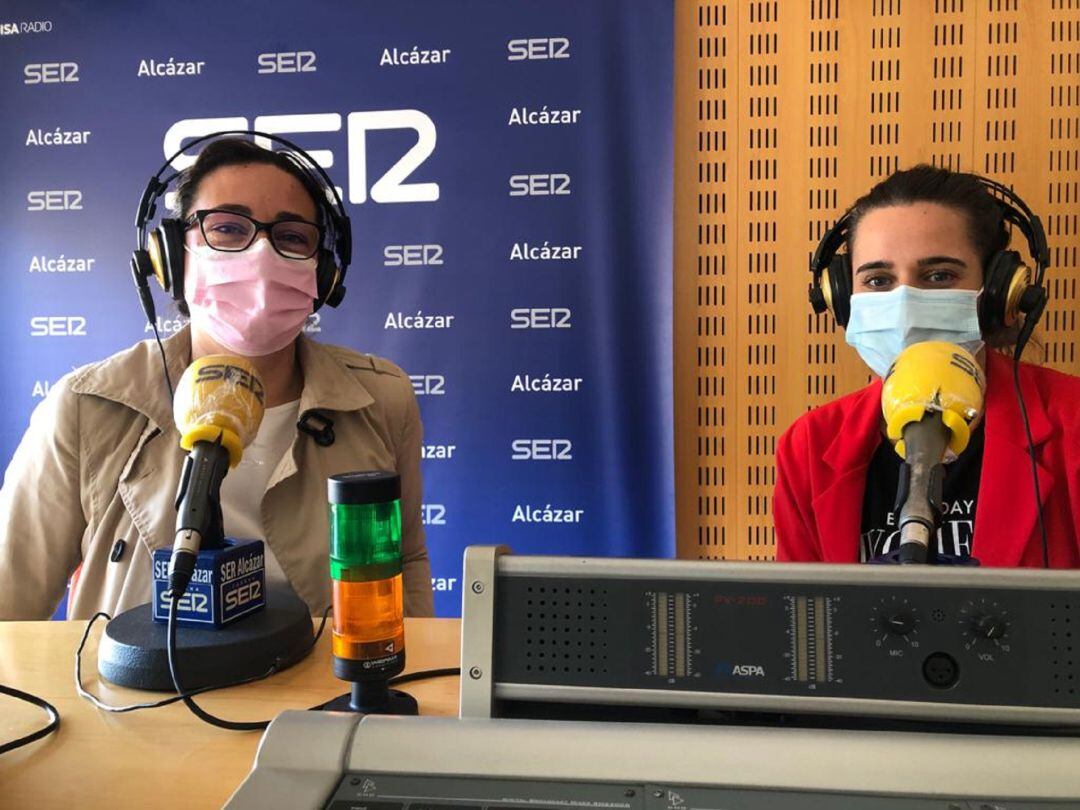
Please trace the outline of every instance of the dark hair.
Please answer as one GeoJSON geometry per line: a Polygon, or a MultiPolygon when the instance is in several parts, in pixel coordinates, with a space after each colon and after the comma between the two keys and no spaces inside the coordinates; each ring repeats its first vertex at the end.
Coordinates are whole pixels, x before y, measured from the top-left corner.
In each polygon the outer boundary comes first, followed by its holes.
{"type": "Polygon", "coordinates": [[[876,185],[851,207],[846,249],[850,255],[860,221],[869,212],[879,208],[925,202],[938,204],[957,210],[965,215],[968,223],[968,235],[982,263],[984,274],[991,256],[1008,247],[1010,236],[1001,209],[993,197],[976,175],[922,164],[896,172],[876,185]]]}
{"type": "MultiPolygon", "coordinates": [[[[176,187],[175,215],[183,222],[190,216],[202,179],[215,170],[227,166],[261,164],[275,166],[299,181],[312,198],[316,211],[316,221],[321,227],[324,223],[325,191],[309,174],[298,166],[295,161],[284,153],[263,148],[249,140],[234,136],[227,136],[211,142],[200,151],[194,164],[180,173],[176,187]]],[[[176,304],[177,310],[186,317],[190,312],[186,301],[180,299],[176,304]]]]}
{"type": "MultiPolygon", "coordinates": [[[[879,208],[924,202],[935,203],[958,211],[965,215],[968,226],[968,235],[980,259],[985,280],[990,258],[996,253],[1009,247],[1010,233],[1001,208],[977,175],[954,171],[925,164],[919,164],[909,169],[898,171],[876,185],[852,206],[847,237],[847,250],[850,256],[859,223],[868,212],[879,208]]],[[[1007,349],[1015,344],[1019,328],[1014,324],[983,335],[985,341],[994,348],[1007,349]]]]}
{"type": "Polygon", "coordinates": [[[298,180],[313,199],[316,210],[316,222],[321,226],[324,220],[325,192],[306,171],[302,170],[293,159],[284,153],[263,148],[249,140],[234,136],[228,136],[211,142],[201,150],[194,164],[179,174],[176,187],[176,214],[184,222],[191,213],[202,180],[213,171],[226,166],[260,164],[275,166],[298,180]]]}

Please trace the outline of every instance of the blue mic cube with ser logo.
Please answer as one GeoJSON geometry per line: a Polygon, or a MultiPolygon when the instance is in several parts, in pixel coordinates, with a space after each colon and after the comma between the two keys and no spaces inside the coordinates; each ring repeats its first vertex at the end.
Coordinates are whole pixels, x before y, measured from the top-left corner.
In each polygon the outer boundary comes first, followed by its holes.
{"type": "MultiPolygon", "coordinates": [[[[260,540],[226,538],[223,548],[200,550],[189,587],[178,605],[177,618],[180,625],[208,628],[220,628],[244,616],[263,609],[266,603],[264,542],[260,540]]],[[[167,623],[169,610],[169,580],[168,571],[172,553],[172,548],[159,548],[153,552],[153,618],[155,622],[167,623]]]]}

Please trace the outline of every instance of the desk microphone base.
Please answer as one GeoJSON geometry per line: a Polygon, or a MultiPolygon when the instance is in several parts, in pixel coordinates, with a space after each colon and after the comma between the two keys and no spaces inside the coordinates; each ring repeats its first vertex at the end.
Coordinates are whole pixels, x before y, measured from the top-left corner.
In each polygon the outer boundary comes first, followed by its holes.
{"type": "MultiPolygon", "coordinates": [[[[179,626],[177,630],[178,671],[185,691],[218,684],[223,685],[267,673],[276,662],[279,670],[298,662],[310,652],[313,635],[312,619],[307,605],[285,583],[268,585],[267,603],[264,609],[220,630],[179,626]]],[[[116,685],[154,691],[174,691],[166,650],[166,625],[153,622],[150,603],[146,603],[121,613],[107,624],[98,652],[98,671],[101,676],[116,685]]]]}

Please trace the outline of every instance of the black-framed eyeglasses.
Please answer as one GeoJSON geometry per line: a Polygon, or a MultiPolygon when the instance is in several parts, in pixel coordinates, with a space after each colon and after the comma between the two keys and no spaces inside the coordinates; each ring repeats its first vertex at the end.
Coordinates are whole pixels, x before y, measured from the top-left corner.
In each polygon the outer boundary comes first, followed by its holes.
{"type": "Polygon", "coordinates": [[[196,210],[185,223],[189,229],[197,221],[206,244],[215,250],[227,252],[241,252],[250,247],[259,232],[265,230],[275,251],[285,258],[300,260],[305,260],[315,256],[323,242],[323,229],[317,224],[303,220],[279,220],[272,222],[262,222],[236,211],[220,209],[196,210]]]}

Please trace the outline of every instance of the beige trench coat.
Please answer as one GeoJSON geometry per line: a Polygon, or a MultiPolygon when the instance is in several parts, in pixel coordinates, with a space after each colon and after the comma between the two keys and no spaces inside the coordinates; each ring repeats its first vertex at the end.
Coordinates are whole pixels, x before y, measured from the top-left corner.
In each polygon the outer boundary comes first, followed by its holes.
{"type": "MultiPolygon", "coordinates": [[[[7,468],[0,496],[0,619],[40,619],[49,617],[61,599],[70,575],[82,564],[68,607],[69,618],[86,618],[101,610],[112,615],[150,600],[152,550],[173,545],[176,512],[174,501],[184,457],[173,420],[156,342],[145,341],[102,361],[80,368],[61,379],[34,411],[29,427],[7,468]]],[[[342,472],[372,469],[395,470],[401,475],[402,489],[405,613],[421,617],[433,614],[430,568],[421,518],[421,419],[409,377],[395,365],[383,359],[299,337],[298,355],[304,378],[299,413],[317,409],[334,420],[335,443],[324,448],[299,430],[272,475],[262,502],[264,537],[296,592],[319,615],[330,602],[328,554],[327,476],[342,472]]],[[[174,386],[191,359],[190,336],[186,329],[163,342],[174,386]]]]}

